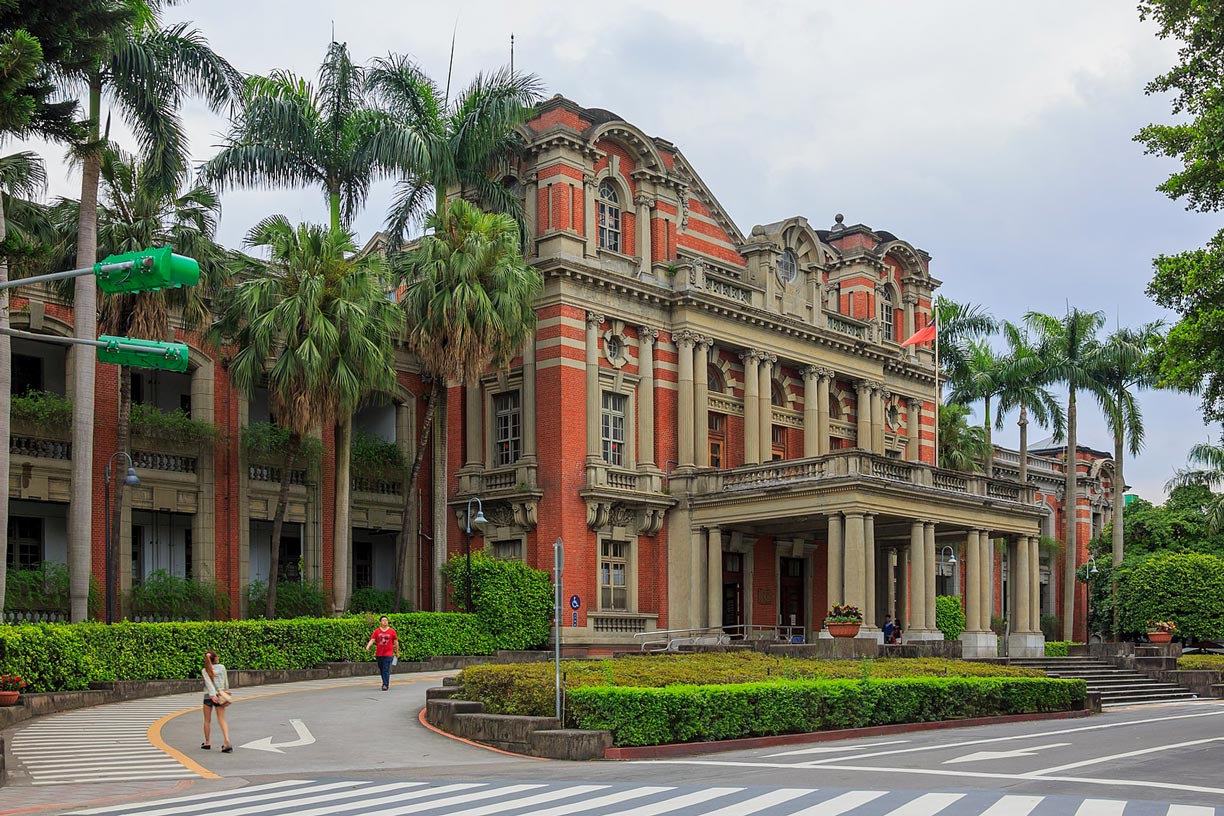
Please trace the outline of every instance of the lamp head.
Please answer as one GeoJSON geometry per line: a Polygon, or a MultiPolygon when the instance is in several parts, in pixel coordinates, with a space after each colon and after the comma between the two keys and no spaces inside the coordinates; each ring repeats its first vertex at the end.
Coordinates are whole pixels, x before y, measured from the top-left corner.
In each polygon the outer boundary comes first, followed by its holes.
{"type": "Polygon", "coordinates": [[[125,484],[129,486],[139,486],[140,481],[133,467],[128,467],[125,479],[125,484]]]}
{"type": "Polygon", "coordinates": [[[1093,562],[1090,569],[1089,574],[1096,575],[1099,571],[1096,566],[1093,562]]]}
{"type": "Polygon", "coordinates": [[[957,560],[954,553],[952,554],[951,554],[948,560],[948,563],[954,565],[957,563],[957,560]]]}
{"type": "Polygon", "coordinates": [[[478,508],[477,513],[473,520],[474,525],[482,526],[486,524],[487,520],[483,513],[482,509],[478,508]]]}

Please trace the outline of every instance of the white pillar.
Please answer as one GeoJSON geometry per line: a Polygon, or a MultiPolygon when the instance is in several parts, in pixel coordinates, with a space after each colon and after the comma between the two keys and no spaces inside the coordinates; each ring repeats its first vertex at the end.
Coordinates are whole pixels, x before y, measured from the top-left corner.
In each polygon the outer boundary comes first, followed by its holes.
{"type": "Polygon", "coordinates": [[[694,387],[694,414],[693,421],[695,464],[699,467],[705,467],[709,465],[708,388],[708,376],[709,354],[713,338],[705,337],[697,337],[695,347],[695,359],[693,367],[694,387]]]}
{"type": "Polygon", "coordinates": [[[760,443],[759,462],[769,462],[772,458],[772,375],[774,366],[777,361],[777,356],[761,352],[761,361],[758,373],[759,377],[758,400],[759,398],[760,443]]]}
{"type": "Polygon", "coordinates": [[[830,607],[844,602],[843,566],[844,556],[843,521],[840,513],[834,513],[828,516],[827,598],[827,602],[830,607]]]}
{"type": "Polygon", "coordinates": [[[865,450],[870,450],[872,445],[872,383],[863,380],[856,383],[857,399],[856,408],[857,432],[856,447],[865,450]]]}
{"type": "Polygon", "coordinates": [[[586,320],[585,356],[586,390],[586,419],[587,445],[586,452],[588,463],[601,460],[600,439],[600,393],[598,355],[599,326],[604,322],[604,315],[588,312],[586,320]]]}
{"type": "Polygon", "coordinates": [[[981,586],[980,577],[981,571],[979,537],[979,530],[970,530],[967,535],[965,550],[965,555],[967,563],[965,593],[965,610],[967,631],[978,632],[982,631],[981,618],[981,605],[980,598],[981,586]]]}
{"type": "Polygon", "coordinates": [[[913,520],[911,524],[911,532],[909,552],[910,558],[910,579],[909,584],[910,604],[910,617],[908,629],[916,633],[926,631],[929,627],[926,617],[928,605],[925,598],[927,585],[926,570],[924,525],[923,521],[913,520]]]}
{"type": "Polygon", "coordinates": [[[912,396],[906,398],[907,408],[907,427],[906,460],[914,462],[920,461],[920,432],[921,402],[916,398],[912,396]]]}
{"type": "Polygon", "coordinates": [[[830,448],[830,429],[829,425],[830,389],[834,376],[834,372],[827,368],[818,370],[817,406],[818,410],[817,438],[817,455],[828,455],[830,448]]]}
{"type": "Polygon", "coordinates": [[[939,631],[937,625],[936,594],[936,554],[935,523],[929,521],[924,523],[924,548],[926,588],[925,592],[927,628],[934,633],[939,631]]]}
{"type": "Polygon", "coordinates": [[[872,628],[876,626],[876,597],[877,583],[875,549],[874,513],[865,513],[864,518],[864,562],[865,584],[865,605],[863,611],[863,623],[865,627],[872,628]]]}
{"type": "Polygon", "coordinates": [[[979,533],[979,547],[981,552],[980,571],[980,594],[981,610],[980,614],[982,630],[989,631],[993,612],[993,542],[988,533],[983,531],[979,533]]]}
{"type": "Polygon", "coordinates": [[[640,257],[639,274],[644,277],[652,274],[652,266],[651,225],[650,214],[655,202],[654,198],[648,195],[640,193],[634,199],[637,208],[636,213],[635,229],[637,248],[637,253],[640,257]]]}
{"type": "Polygon", "coordinates": [[[846,512],[845,517],[844,591],[845,602],[857,607],[865,613],[866,597],[865,574],[865,533],[864,514],[860,512],[846,512]]]}
{"type": "Polygon", "coordinates": [[[722,596],[722,540],[720,527],[711,527],[708,531],[708,627],[720,627],[723,621],[722,596]]]}
{"type": "Polygon", "coordinates": [[[1040,539],[1035,536],[1028,538],[1029,558],[1030,610],[1029,630],[1033,632],[1041,632],[1040,617],[1041,613],[1040,602],[1040,539]]]}
{"type": "Polygon", "coordinates": [[[655,467],[654,424],[654,345],[658,336],[658,330],[641,325],[638,330],[639,362],[639,382],[637,388],[638,432],[637,446],[639,467],[650,468],[655,467]]]}
{"type": "Polygon", "coordinates": [[[695,408],[693,358],[693,354],[696,337],[691,332],[681,331],[676,334],[675,339],[679,354],[678,369],[678,465],[682,468],[691,468],[695,465],[694,446],[694,436],[691,424],[693,420],[695,408]]]}
{"type": "Polygon", "coordinates": [[[740,355],[743,362],[744,372],[744,463],[751,464],[760,462],[760,405],[757,397],[759,383],[758,372],[760,356],[757,351],[748,351],[740,355]]]}
{"type": "Polygon", "coordinates": [[[804,408],[803,419],[804,449],[803,453],[804,457],[813,457],[819,455],[819,375],[820,369],[815,366],[807,366],[802,369],[804,388],[804,408]]]}

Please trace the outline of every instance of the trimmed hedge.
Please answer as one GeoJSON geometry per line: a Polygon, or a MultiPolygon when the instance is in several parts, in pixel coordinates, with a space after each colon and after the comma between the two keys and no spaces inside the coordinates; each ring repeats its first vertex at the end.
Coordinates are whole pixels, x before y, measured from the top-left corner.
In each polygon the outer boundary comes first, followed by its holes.
{"type": "Polygon", "coordinates": [[[965,629],[967,624],[966,617],[961,604],[961,599],[956,596],[936,596],[936,626],[943,634],[945,640],[956,640],[965,629]]]}
{"type": "MultiPolygon", "coordinates": [[[[326,662],[374,660],[364,647],[378,619],[371,615],[340,618],[214,622],[20,625],[0,627],[0,673],[19,674],[30,683],[29,691],[54,691],[86,688],[93,681],[193,678],[200,673],[204,652],[211,647],[229,669],[304,669],[326,662]]],[[[450,613],[408,613],[389,616],[400,637],[400,657],[409,661],[436,655],[492,654],[495,643],[473,615],[450,613]]]]}
{"type": "Polygon", "coordinates": [[[1012,714],[1082,709],[1087,689],[1083,680],[1020,678],[937,678],[929,677],[863,681],[839,680],[787,681],[707,686],[671,686],[664,688],[581,687],[568,692],[567,724],[580,728],[612,731],[615,746],[637,746],[706,741],[873,726],[898,723],[935,721],[1012,714]]]}
{"type": "Polygon", "coordinates": [[[1044,655],[1047,657],[1067,657],[1069,654],[1069,647],[1074,643],[1067,641],[1046,641],[1044,645],[1044,655]]]}
{"type": "Polygon", "coordinates": [[[528,566],[522,561],[514,559],[495,559],[479,549],[471,552],[471,585],[473,610],[466,610],[467,558],[463,556],[451,556],[442,569],[452,592],[452,601],[458,609],[475,612],[485,630],[490,633],[500,649],[523,650],[541,647],[548,642],[554,610],[553,587],[548,573],[528,566]]]}
{"type": "MultiPolygon", "coordinates": [[[[774,680],[842,679],[971,676],[1045,677],[1044,672],[1012,666],[934,658],[841,661],[783,658],[748,652],[714,654],[633,656],[601,661],[566,660],[563,665],[565,687],[570,690],[592,686],[649,687],[746,683],[774,680]]],[[[488,713],[551,716],[555,709],[553,667],[547,663],[470,666],[459,675],[464,699],[483,702],[488,713]]]]}
{"type": "Polygon", "coordinates": [[[1214,654],[1194,654],[1181,656],[1177,662],[1177,669],[1182,670],[1201,670],[1224,671],[1224,655],[1214,654]]]}
{"type": "Polygon", "coordinates": [[[1146,620],[1173,620],[1177,626],[1177,637],[1214,640],[1224,634],[1224,558],[1197,552],[1156,553],[1131,567],[1125,566],[1119,573],[1118,605],[1120,626],[1123,632],[1137,635],[1146,631],[1146,620]]]}

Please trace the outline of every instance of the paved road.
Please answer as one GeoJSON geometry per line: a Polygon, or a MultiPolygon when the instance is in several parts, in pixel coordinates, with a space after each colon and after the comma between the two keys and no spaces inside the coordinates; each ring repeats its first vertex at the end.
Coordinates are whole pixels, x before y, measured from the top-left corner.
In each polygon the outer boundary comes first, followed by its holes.
{"type": "Polygon", "coordinates": [[[223,756],[215,724],[212,751],[200,751],[201,723],[197,694],[109,706],[45,718],[8,734],[10,784],[0,790],[0,815],[30,808],[59,813],[205,814],[442,814],[546,813],[551,814],[788,814],[876,816],[1224,816],[1224,743],[1224,703],[1210,702],[1117,710],[1093,718],[956,729],[657,761],[570,763],[519,758],[475,747],[426,731],[415,721],[427,689],[443,675],[398,676],[387,693],[369,677],[239,689],[239,702],[230,709],[236,752],[223,756]],[[82,740],[70,754],[62,740],[82,740]],[[169,776],[149,780],[151,767],[169,776]]]}

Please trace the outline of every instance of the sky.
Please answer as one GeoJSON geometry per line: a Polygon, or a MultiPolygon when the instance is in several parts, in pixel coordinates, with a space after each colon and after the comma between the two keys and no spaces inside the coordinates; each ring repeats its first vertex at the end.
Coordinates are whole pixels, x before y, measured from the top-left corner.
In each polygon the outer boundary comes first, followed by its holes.
{"type": "MultiPolygon", "coordinates": [[[[297,1],[291,5],[260,0],[195,0],[170,9],[166,21],[192,20],[217,51],[243,72],[264,73],[280,67],[313,78],[333,32],[360,62],[392,52],[411,54],[435,80],[444,81],[453,34],[455,88],[509,61],[511,33],[515,39],[515,69],[535,72],[547,88],[587,107],[604,108],[677,145],[746,235],[753,225],[802,214],[818,229],[832,226],[835,215],[893,233],[930,253],[943,296],[983,306],[997,318],[1019,321],[1029,309],[1061,315],[1069,305],[1106,314],[1108,329],[1170,318],[1144,295],[1153,257],[1201,246],[1222,226],[1223,216],[1188,212],[1153,189],[1178,165],[1146,155],[1132,137],[1145,123],[1170,120],[1169,99],[1144,95],[1145,83],[1174,63],[1176,44],[1157,40],[1153,23],[1140,21],[1134,3],[1117,0],[1036,0],[1007,4],[944,1],[898,2],[623,0],[615,5],[529,1],[438,3],[297,1]]],[[[1145,449],[1125,469],[1132,491],[1156,501],[1192,444],[1219,436],[1219,428],[1204,425],[1197,397],[1148,392],[1141,397],[1146,427],[1145,449]]],[[[326,203],[316,190],[237,190],[224,193],[220,239],[237,247],[248,229],[269,213],[325,223],[326,203]]],[[[191,103],[184,112],[195,162],[214,153],[227,120],[191,103]]],[[[58,147],[33,144],[48,159],[51,195],[78,196],[80,181],[58,147]]],[[[361,241],[379,229],[390,199],[390,182],[377,185],[354,225],[361,241]]],[[[1081,400],[1079,443],[1112,452],[1112,441],[1096,408],[1081,400]]],[[[1018,444],[1011,422],[995,442],[1018,444]]]]}

